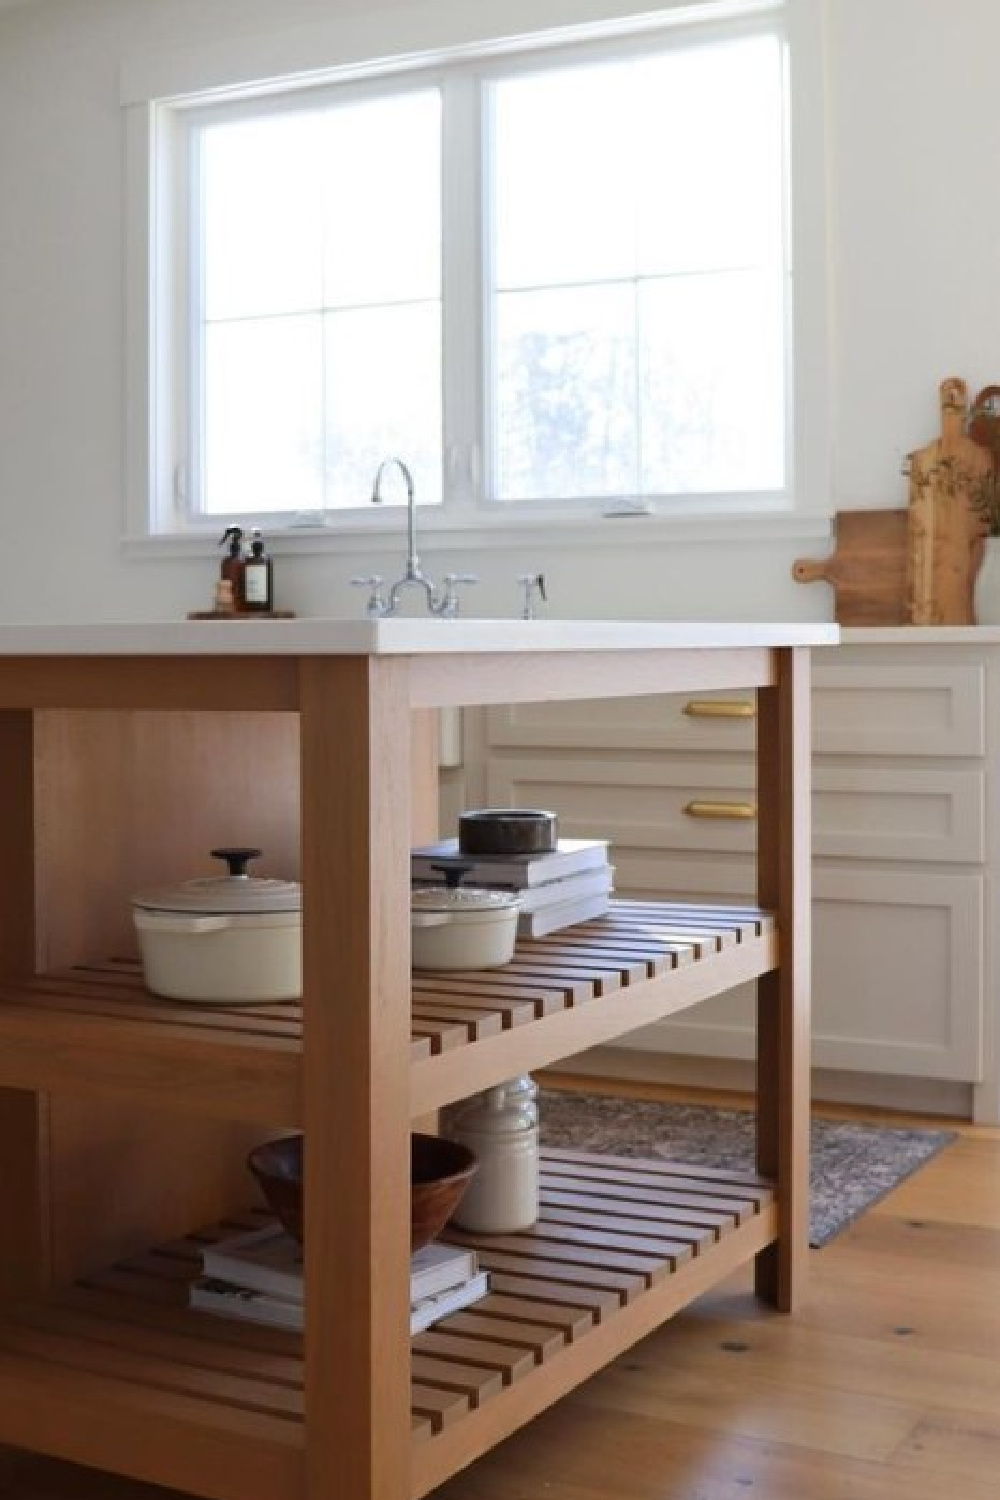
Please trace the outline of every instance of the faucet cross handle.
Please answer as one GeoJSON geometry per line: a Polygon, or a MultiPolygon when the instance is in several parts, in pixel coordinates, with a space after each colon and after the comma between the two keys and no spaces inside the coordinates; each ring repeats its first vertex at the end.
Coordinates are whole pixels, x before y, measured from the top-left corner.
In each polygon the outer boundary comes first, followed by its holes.
{"type": "Polygon", "coordinates": [[[474,573],[447,573],[443,579],[443,594],[434,612],[443,617],[452,618],[458,616],[459,606],[459,596],[457,591],[458,585],[473,584],[480,582],[479,575],[474,573]]]}
{"type": "Polygon", "coordinates": [[[392,613],[392,608],[382,592],[383,578],[379,575],[352,577],[351,582],[352,586],[370,588],[370,594],[366,604],[366,615],[371,618],[383,617],[392,613]]]}
{"type": "Polygon", "coordinates": [[[544,574],[540,572],[520,574],[517,580],[523,591],[521,618],[526,619],[535,619],[535,598],[536,592],[543,602],[547,599],[544,574]]]}

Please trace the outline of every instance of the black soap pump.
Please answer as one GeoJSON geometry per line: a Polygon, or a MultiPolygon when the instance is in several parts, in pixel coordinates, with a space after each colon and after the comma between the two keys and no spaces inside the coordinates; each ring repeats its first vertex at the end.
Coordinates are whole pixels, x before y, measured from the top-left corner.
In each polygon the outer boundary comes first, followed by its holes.
{"type": "Polygon", "coordinates": [[[226,528],[219,543],[220,547],[228,542],[228,553],[223,557],[220,569],[220,582],[224,583],[228,582],[231,586],[232,609],[237,612],[243,609],[245,561],[243,551],[243,531],[241,527],[233,525],[226,528]]]}
{"type": "Polygon", "coordinates": [[[246,611],[259,612],[270,612],[273,608],[273,568],[271,556],[265,551],[262,535],[259,529],[253,528],[251,535],[250,555],[244,563],[243,582],[243,607],[246,611]]]}

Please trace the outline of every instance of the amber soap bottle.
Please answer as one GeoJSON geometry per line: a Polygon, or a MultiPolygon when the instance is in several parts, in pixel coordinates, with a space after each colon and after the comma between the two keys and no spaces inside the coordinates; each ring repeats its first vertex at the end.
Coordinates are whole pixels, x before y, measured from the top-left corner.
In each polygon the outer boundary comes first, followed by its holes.
{"type": "Polygon", "coordinates": [[[260,530],[255,528],[251,534],[250,553],[243,564],[243,608],[249,612],[268,612],[273,610],[273,560],[266,551],[260,530]]]}
{"type": "Polygon", "coordinates": [[[243,529],[234,525],[226,528],[219,543],[220,546],[228,544],[228,551],[222,560],[220,570],[220,581],[225,581],[231,584],[233,611],[238,612],[244,608],[244,578],[245,560],[243,550],[243,529]]]}

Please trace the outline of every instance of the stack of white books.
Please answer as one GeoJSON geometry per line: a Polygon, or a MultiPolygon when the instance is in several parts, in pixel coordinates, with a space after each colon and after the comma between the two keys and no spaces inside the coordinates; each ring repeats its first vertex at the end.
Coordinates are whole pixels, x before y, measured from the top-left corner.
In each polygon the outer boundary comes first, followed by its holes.
{"type": "MultiPolygon", "coordinates": [[[[233,1235],[202,1249],[202,1275],[189,1284],[190,1307],[252,1322],[298,1330],[304,1327],[304,1287],[302,1247],[277,1225],[233,1235]]],[[[411,1260],[411,1334],[418,1333],[440,1319],[479,1300],[488,1290],[488,1273],[480,1270],[475,1250],[434,1242],[413,1253],[411,1260]]]]}
{"type": "Polygon", "coordinates": [[[518,936],[539,938],[559,929],[606,914],[610,906],[614,869],[608,861],[608,840],[560,839],[552,852],[518,855],[461,855],[456,837],[412,849],[411,854],[411,879],[415,884],[443,882],[443,868],[458,861],[470,867],[463,881],[468,885],[517,890],[522,899],[518,920],[518,936]]]}

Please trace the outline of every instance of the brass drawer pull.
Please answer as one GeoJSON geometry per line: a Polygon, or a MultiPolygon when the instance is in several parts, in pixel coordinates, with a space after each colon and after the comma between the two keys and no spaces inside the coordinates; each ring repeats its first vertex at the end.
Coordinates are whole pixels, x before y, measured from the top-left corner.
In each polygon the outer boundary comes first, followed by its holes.
{"type": "Polygon", "coordinates": [[[756,818],[756,806],[749,802],[702,801],[696,800],[686,804],[683,810],[685,814],[694,818],[713,819],[752,820],[756,818]]]}
{"type": "Polygon", "coordinates": [[[686,703],[683,710],[684,714],[693,717],[712,718],[750,719],[756,717],[756,705],[752,702],[744,700],[719,700],[691,700],[686,703]]]}

